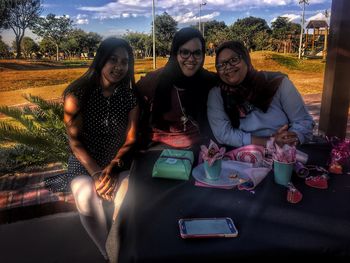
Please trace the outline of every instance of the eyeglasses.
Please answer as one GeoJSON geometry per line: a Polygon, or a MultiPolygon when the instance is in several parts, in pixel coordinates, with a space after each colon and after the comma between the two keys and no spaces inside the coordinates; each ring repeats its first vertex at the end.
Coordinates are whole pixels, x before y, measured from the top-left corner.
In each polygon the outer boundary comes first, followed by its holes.
{"type": "Polygon", "coordinates": [[[199,59],[202,58],[203,52],[202,54],[202,50],[198,49],[194,51],[193,52],[187,49],[181,49],[179,50],[179,54],[183,59],[187,59],[192,55],[195,59],[199,59]]]}
{"type": "Polygon", "coordinates": [[[226,69],[228,64],[231,66],[234,66],[240,63],[241,61],[241,56],[239,55],[240,56],[235,56],[226,61],[222,62],[223,63],[216,64],[216,68],[218,71],[222,71],[226,69]]]}

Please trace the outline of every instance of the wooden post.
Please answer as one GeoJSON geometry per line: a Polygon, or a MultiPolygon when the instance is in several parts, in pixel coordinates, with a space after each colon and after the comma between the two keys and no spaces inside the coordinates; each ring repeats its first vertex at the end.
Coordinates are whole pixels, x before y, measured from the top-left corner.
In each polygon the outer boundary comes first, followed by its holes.
{"type": "Polygon", "coordinates": [[[307,27],[307,30],[305,40],[305,51],[307,49],[308,43],[308,36],[309,30],[307,27]]]}
{"type": "Polygon", "coordinates": [[[312,42],[311,53],[313,53],[314,49],[315,34],[315,28],[313,28],[312,42]]]}
{"type": "Polygon", "coordinates": [[[338,0],[332,2],[330,29],[328,43],[326,66],[321,107],[319,128],[320,132],[329,136],[337,136],[341,138],[345,138],[346,132],[349,108],[350,90],[349,86],[350,80],[350,21],[348,11],[350,8],[350,0],[338,0]]]}
{"type": "Polygon", "coordinates": [[[324,38],[325,36],[324,41],[324,46],[323,55],[323,59],[326,59],[327,52],[328,40],[328,27],[326,27],[325,29],[324,38]]]}

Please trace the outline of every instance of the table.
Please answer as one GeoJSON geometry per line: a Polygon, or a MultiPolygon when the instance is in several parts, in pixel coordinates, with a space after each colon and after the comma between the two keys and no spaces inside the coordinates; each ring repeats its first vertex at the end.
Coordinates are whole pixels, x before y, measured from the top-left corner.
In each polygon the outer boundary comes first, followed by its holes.
{"type": "MultiPolygon", "coordinates": [[[[294,185],[303,193],[303,200],[297,204],[291,204],[286,201],[287,192],[286,188],[274,183],[272,171],[252,192],[235,189],[229,190],[199,187],[195,186],[193,177],[188,181],[183,181],[160,179],[152,179],[151,174],[153,166],[161,151],[150,151],[146,153],[141,153],[136,157],[131,173],[129,191],[122,209],[122,217],[124,222],[121,227],[121,248],[119,256],[121,262],[185,262],[189,261],[204,262],[231,262],[235,259],[248,260],[264,257],[276,257],[280,260],[308,256],[323,258],[329,256],[350,257],[350,175],[330,175],[329,186],[326,190],[312,188],[304,184],[304,179],[293,177],[294,185]],[[238,238],[197,239],[182,239],[179,234],[178,219],[193,217],[232,217],[239,232],[238,238]]],[[[302,150],[309,154],[311,163],[326,163],[329,149],[323,145],[306,145],[302,150]]]]}

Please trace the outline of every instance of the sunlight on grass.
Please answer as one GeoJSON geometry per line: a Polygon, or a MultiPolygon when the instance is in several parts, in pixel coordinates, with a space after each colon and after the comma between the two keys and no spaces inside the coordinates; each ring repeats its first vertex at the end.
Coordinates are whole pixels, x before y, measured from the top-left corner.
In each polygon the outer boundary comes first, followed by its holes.
{"type": "MultiPolygon", "coordinates": [[[[22,96],[23,93],[41,96],[45,99],[59,98],[64,90],[71,82],[79,77],[86,72],[88,66],[93,60],[70,60],[57,62],[53,61],[1,60],[0,60],[0,105],[15,105],[27,102],[22,96]]],[[[325,63],[320,60],[298,60],[294,55],[286,55],[279,53],[266,51],[251,52],[252,64],[257,70],[280,71],[288,75],[295,85],[301,94],[321,93],[323,86],[323,78],[325,63]]],[[[143,76],[149,72],[153,71],[153,62],[152,58],[135,60],[135,80],[137,81],[143,76]]],[[[215,72],[215,57],[206,56],[204,67],[210,71],[215,72]]],[[[157,68],[163,67],[169,59],[160,57],[156,59],[157,64],[157,68]]]]}
{"type": "Polygon", "coordinates": [[[296,70],[309,72],[318,73],[323,73],[325,68],[325,63],[324,63],[320,60],[308,60],[302,59],[304,60],[300,60],[297,58],[289,55],[271,54],[271,59],[291,70],[296,70]]]}

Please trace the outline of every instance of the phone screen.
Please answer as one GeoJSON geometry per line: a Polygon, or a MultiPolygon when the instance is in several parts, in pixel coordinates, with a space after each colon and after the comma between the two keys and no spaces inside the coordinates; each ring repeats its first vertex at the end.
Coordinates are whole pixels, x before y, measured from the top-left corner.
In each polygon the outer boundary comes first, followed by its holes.
{"type": "Polygon", "coordinates": [[[189,235],[208,235],[227,234],[231,235],[233,234],[237,234],[237,231],[231,219],[229,218],[217,218],[209,219],[211,218],[207,219],[185,219],[183,220],[184,228],[182,229],[184,234],[189,235]]]}

